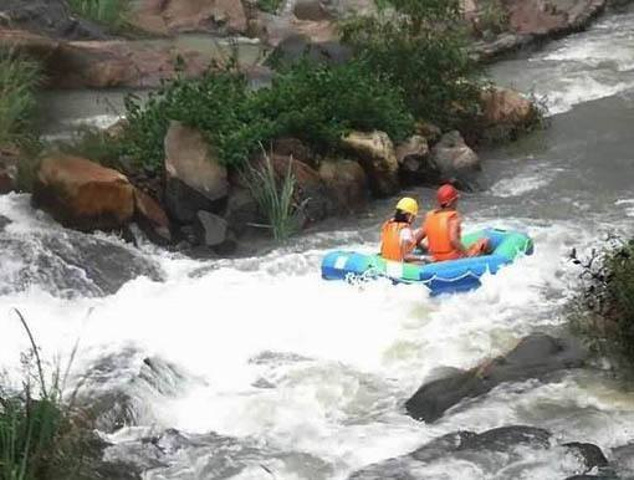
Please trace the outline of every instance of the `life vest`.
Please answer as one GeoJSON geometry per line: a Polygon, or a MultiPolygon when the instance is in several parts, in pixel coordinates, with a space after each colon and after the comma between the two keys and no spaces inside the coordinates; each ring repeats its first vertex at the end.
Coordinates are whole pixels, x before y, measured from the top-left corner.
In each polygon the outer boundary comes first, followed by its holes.
{"type": "Polygon", "coordinates": [[[435,261],[440,261],[456,259],[462,257],[462,253],[456,249],[451,245],[449,228],[449,220],[454,219],[459,220],[459,214],[454,210],[434,210],[427,214],[424,225],[424,229],[428,242],[428,249],[435,261]]]}
{"type": "Polygon", "coordinates": [[[383,224],[381,235],[381,255],[384,259],[401,262],[404,260],[404,254],[409,252],[402,252],[401,249],[400,237],[401,231],[405,228],[411,228],[409,224],[404,222],[395,222],[394,220],[390,220],[383,224]]]}

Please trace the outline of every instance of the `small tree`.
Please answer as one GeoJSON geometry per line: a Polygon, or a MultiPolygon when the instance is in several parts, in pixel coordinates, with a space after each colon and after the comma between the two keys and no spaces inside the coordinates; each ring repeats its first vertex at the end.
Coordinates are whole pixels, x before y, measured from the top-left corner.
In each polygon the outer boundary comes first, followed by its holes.
{"type": "Polygon", "coordinates": [[[354,17],[342,24],[342,40],[351,45],[359,59],[369,65],[372,70],[389,79],[404,90],[409,105],[417,117],[437,124],[444,128],[454,127],[467,117],[477,113],[479,106],[479,95],[481,79],[481,72],[476,62],[470,56],[467,50],[467,32],[458,0],[375,0],[379,11],[375,15],[354,17]]]}

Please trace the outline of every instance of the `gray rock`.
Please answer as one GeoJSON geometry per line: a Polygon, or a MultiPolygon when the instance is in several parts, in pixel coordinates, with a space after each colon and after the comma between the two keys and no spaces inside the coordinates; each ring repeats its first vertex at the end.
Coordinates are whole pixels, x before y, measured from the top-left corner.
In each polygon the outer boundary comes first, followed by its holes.
{"type": "Polygon", "coordinates": [[[542,378],[548,374],[565,368],[577,368],[583,366],[586,358],[586,353],[575,341],[558,339],[542,334],[536,334],[525,338],[509,353],[473,369],[425,384],[406,402],[405,406],[409,415],[416,419],[432,422],[441,417],[445,411],[466,398],[478,397],[488,392],[501,383],[524,381],[531,378],[542,378]]]}
{"type": "Polygon", "coordinates": [[[295,17],[299,20],[317,21],[330,20],[332,19],[332,15],[324,6],[320,0],[298,0],[295,4],[293,11],[295,17]]]}
{"type": "Polygon", "coordinates": [[[229,228],[239,236],[246,232],[251,224],[264,223],[259,215],[257,203],[247,188],[234,187],[229,195],[227,203],[227,210],[225,217],[229,228]]]}
{"type": "Polygon", "coordinates": [[[221,245],[227,239],[227,221],[223,218],[206,211],[199,211],[196,215],[194,226],[198,239],[201,245],[209,247],[215,247],[221,245]]]}

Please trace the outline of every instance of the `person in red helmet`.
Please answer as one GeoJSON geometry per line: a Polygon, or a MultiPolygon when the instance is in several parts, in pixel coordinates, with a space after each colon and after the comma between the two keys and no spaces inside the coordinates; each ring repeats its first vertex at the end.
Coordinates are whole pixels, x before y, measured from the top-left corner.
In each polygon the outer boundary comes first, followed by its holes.
{"type": "Polygon", "coordinates": [[[434,261],[443,261],[486,254],[488,249],[488,243],[486,239],[482,239],[467,249],[461,242],[461,218],[457,210],[457,204],[460,197],[458,191],[450,184],[445,184],[438,189],[437,196],[438,208],[429,212],[426,217],[423,227],[422,238],[427,238],[428,250],[434,261]]]}

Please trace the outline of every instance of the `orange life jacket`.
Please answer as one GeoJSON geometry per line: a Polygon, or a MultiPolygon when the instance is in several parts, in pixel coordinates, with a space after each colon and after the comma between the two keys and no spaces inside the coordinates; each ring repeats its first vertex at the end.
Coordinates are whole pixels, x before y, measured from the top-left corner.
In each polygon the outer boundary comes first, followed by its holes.
{"type": "Polygon", "coordinates": [[[404,253],[410,253],[401,251],[400,234],[404,228],[411,228],[409,224],[404,222],[395,222],[394,220],[390,220],[385,222],[382,228],[381,237],[381,255],[384,259],[402,262],[404,259],[404,253]]]}
{"type": "Polygon", "coordinates": [[[461,252],[457,250],[451,245],[449,227],[449,221],[452,219],[459,220],[459,214],[454,210],[435,210],[429,212],[426,217],[424,225],[424,229],[428,242],[428,249],[435,261],[440,261],[456,259],[463,256],[461,252]]]}

